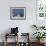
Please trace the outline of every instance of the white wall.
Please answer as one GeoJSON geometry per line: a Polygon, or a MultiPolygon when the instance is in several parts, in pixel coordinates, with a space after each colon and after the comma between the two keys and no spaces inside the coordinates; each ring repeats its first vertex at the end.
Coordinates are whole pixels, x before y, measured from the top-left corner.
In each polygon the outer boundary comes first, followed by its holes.
{"type": "MultiPolygon", "coordinates": [[[[0,34],[4,33],[6,30],[12,27],[17,27],[15,26],[19,27],[19,31],[22,32],[30,32],[30,35],[32,35],[32,31],[33,32],[30,26],[33,24],[36,24],[36,0],[0,0],[0,34]],[[10,20],[10,7],[26,7],[26,20],[10,20]]],[[[8,32],[8,31],[7,30],[7,32],[8,32]]]]}

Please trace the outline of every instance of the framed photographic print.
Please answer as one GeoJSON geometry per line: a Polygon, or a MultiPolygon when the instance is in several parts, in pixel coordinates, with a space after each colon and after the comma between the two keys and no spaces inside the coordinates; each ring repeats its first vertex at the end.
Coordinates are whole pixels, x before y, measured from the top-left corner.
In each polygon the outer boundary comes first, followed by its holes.
{"type": "Polygon", "coordinates": [[[13,20],[22,20],[26,19],[26,7],[11,7],[10,10],[10,19],[13,20]]]}
{"type": "Polygon", "coordinates": [[[37,11],[36,14],[37,12],[36,17],[36,24],[39,25],[44,25],[42,26],[46,25],[46,0],[38,0],[36,1],[37,5],[36,3],[36,9],[37,11]]]}

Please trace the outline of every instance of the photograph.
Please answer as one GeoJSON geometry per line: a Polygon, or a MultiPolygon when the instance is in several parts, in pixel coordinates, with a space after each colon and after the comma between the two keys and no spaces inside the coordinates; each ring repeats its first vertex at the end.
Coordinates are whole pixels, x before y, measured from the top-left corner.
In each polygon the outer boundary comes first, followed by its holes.
{"type": "Polygon", "coordinates": [[[10,10],[10,19],[13,20],[25,20],[26,18],[26,7],[11,7],[10,10]]]}

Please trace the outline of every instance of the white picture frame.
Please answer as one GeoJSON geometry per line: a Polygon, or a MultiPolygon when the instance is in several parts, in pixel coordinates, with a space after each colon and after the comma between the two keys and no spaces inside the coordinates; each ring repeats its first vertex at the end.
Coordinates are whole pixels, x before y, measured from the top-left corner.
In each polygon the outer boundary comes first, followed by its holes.
{"type": "Polygon", "coordinates": [[[26,18],[26,7],[11,7],[10,10],[10,19],[13,20],[25,20],[26,18]]]}

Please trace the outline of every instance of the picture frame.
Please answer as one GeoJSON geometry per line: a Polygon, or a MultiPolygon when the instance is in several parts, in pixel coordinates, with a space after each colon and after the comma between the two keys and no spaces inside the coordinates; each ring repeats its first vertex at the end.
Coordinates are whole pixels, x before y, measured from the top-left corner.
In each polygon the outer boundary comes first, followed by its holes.
{"type": "Polygon", "coordinates": [[[36,12],[37,10],[36,15],[36,24],[39,25],[44,25],[42,26],[46,25],[45,23],[46,21],[46,4],[43,2],[46,2],[46,0],[37,0],[36,3],[36,12]]]}
{"type": "Polygon", "coordinates": [[[25,20],[26,18],[26,7],[11,7],[10,10],[10,19],[13,20],[25,20]]]}

